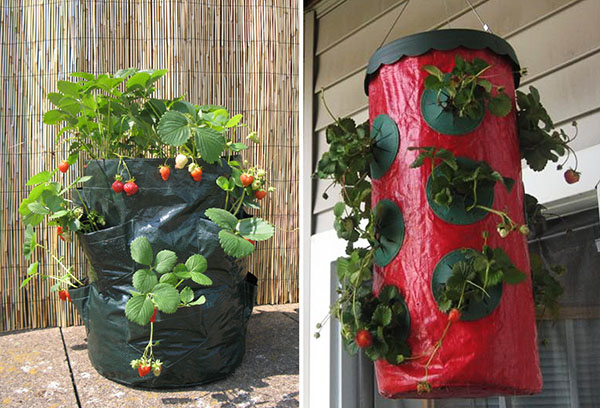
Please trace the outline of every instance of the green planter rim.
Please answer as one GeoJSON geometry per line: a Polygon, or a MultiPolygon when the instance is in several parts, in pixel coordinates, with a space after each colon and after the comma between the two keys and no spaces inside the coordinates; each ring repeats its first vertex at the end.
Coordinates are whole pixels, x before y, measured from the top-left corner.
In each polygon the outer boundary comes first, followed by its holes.
{"type": "Polygon", "coordinates": [[[381,66],[395,63],[404,57],[412,57],[422,55],[432,50],[447,51],[461,47],[474,50],[488,49],[497,54],[508,58],[513,65],[515,88],[519,87],[520,79],[520,65],[514,49],[507,41],[493,34],[481,30],[459,29],[447,29],[423,32],[404,37],[387,44],[377,50],[370,59],[367,68],[364,86],[365,92],[368,96],[368,87],[371,79],[375,77],[381,66]]]}

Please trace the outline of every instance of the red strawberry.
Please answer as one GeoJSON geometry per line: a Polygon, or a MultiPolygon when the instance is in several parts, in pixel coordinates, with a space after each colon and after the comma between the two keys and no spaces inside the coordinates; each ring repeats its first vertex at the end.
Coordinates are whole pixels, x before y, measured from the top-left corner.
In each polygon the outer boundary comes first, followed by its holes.
{"type": "Polygon", "coordinates": [[[69,167],[69,163],[65,160],[64,160],[59,163],[58,168],[60,172],[65,173],[67,172],[69,167]]]}
{"type": "Polygon", "coordinates": [[[253,176],[246,173],[242,173],[240,177],[240,180],[243,186],[246,187],[250,185],[254,181],[254,177],[253,176]]]}
{"type": "Polygon", "coordinates": [[[138,373],[140,377],[143,377],[150,373],[150,372],[152,368],[150,364],[146,365],[143,365],[141,362],[138,367],[138,373]]]}
{"type": "Polygon", "coordinates": [[[112,185],[112,188],[114,192],[118,194],[122,192],[123,190],[124,184],[122,183],[122,179],[121,175],[117,175],[119,174],[115,175],[115,180],[112,185]]]}
{"type": "Polygon", "coordinates": [[[138,187],[136,183],[135,185],[135,179],[133,178],[128,181],[128,182],[124,184],[123,189],[127,195],[128,196],[135,195],[138,191],[138,187]]]}
{"type": "Polygon", "coordinates": [[[256,241],[249,239],[244,237],[244,239],[251,243],[251,244],[255,245],[256,241]]]}
{"type": "Polygon", "coordinates": [[[372,336],[371,334],[368,330],[362,329],[357,332],[357,333],[355,337],[355,342],[358,347],[363,348],[367,348],[371,346],[372,344],[372,336]]]}
{"type": "Polygon", "coordinates": [[[202,177],[202,170],[200,167],[196,167],[198,168],[193,169],[190,173],[193,179],[197,182],[201,181],[202,177]]]}
{"type": "Polygon", "coordinates": [[[459,310],[456,308],[452,308],[449,313],[448,320],[452,323],[456,323],[461,318],[461,314],[459,310]]]}
{"type": "Polygon", "coordinates": [[[565,179],[568,184],[572,184],[578,182],[580,178],[580,173],[573,169],[569,169],[565,171],[564,176],[565,179]]]}
{"type": "Polygon", "coordinates": [[[60,226],[58,226],[57,229],[57,234],[62,241],[65,241],[65,239],[62,234],[64,233],[63,228],[60,226]]]}
{"type": "Polygon", "coordinates": [[[158,309],[154,308],[153,314],[151,318],[150,317],[150,322],[155,323],[156,319],[157,310],[158,309]]]}
{"type": "Polygon", "coordinates": [[[112,185],[112,189],[113,189],[115,193],[120,193],[122,192],[124,188],[124,183],[123,185],[122,181],[116,180],[112,185]]]}
{"type": "Polygon", "coordinates": [[[255,196],[258,200],[262,200],[267,194],[268,193],[264,190],[258,190],[255,192],[255,196]]]}
{"type": "Polygon", "coordinates": [[[69,296],[68,291],[63,289],[58,292],[59,297],[61,301],[66,301],[68,294],[69,296]]]}
{"type": "Polygon", "coordinates": [[[159,166],[159,170],[161,177],[164,181],[167,181],[169,179],[170,173],[170,167],[166,165],[162,165],[164,166],[159,166]]]}

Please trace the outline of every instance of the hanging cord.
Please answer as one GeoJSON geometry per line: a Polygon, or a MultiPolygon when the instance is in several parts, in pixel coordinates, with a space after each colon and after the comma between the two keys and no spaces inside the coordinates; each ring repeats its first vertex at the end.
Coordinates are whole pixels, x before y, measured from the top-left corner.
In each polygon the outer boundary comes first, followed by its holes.
{"type": "Polygon", "coordinates": [[[473,6],[470,1],[471,0],[465,0],[469,6],[476,16],[479,21],[482,25],[483,29],[487,32],[492,33],[492,31],[488,25],[484,22],[477,11],[473,6]]]}
{"type": "Polygon", "coordinates": [[[445,7],[446,19],[448,28],[452,28],[451,24],[450,15],[448,7],[447,0],[443,0],[444,6],[445,7]]]}
{"type": "Polygon", "coordinates": [[[380,42],[379,48],[381,48],[389,36],[396,25],[400,18],[403,14],[410,1],[411,0],[407,0],[389,30],[381,43],[380,42]]]}

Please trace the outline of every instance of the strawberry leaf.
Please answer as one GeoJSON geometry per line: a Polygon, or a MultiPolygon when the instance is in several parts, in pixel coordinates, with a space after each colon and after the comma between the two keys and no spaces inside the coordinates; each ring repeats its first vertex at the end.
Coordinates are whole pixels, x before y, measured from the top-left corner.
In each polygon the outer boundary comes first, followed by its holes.
{"type": "Polygon", "coordinates": [[[153,288],[152,293],[153,297],[159,310],[165,313],[175,313],[177,309],[180,302],[180,298],[179,291],[172,286],[166,283],[159,283],[153,288]]]}
{"type": "Polygon", "coordinates": [[[202,273],[196,272],[191,272],[191,279],[196,283],[204,286],[208,286],[212,285],[212,280],[207,276],[202,273]]]}
{"type": "Polygon", "coordinates": [[[218,225],[221,228],[232,231],[235,230],[238,223],[238,219],[234,215],[227,211],[222,209],[216,208],[210,208],[205,211],[205,215],[212,221],[218,225]]]}
{"type": "Polygon", "coordinates": [[[153,258],[153,254],[151,246],[149,240],[145,237],[141,236],[132,241],[130,245],[131,256],[134,261],[140,264],[148,266],[152,265],[153,258]]]}
{"type": "Polygon", "coordinates": [[[274,228],[271,224],[264,220],[260,218],[247,218],[239,221],[237,228],[236,228],[240,235],[244,237],[256,241],[263,241],[269,239],[273,236],[274,232],[274,228]]]}
{"type": "Polygon", "coordinates": [[[238,124],[242,118],[242,114],[237,114],[229,119],[225,126],[226,128],[230,128],[238,125],[238,124]]]}
{"type": "Polygon", "coordinates": [[[509,284],[517,284],[522,282],[525,280],[526,276],[525,274],[515,267],[508,267],[503,269],[503,281],[509,284]]]}
{"type": "Polygon", "coordinates": [[[50,213],[48,209],[45,207],[39,202],[35,201],[27,205],[28,209],[35,214],[44,215],[46,215],[50,213]]]}
{"type": "Polygon", "coordinates": [[[57,89],[62,93],[66,95],[72,96],[76,98],[79,97],[80,85],[74,82],[66,81],[57,81],[57,89]]]}
{"type": "Polygon", "coordinates": [[[155,269],[157,273],[162,274],[168,273],[172,270],[175,265],[177,261],[177,257],[174,251],[166,250],[162,250],[156,255],[155,264],[156,264],[155,269]]]}
{"type": "Polygon", "coordinates": [[[189,303],[193,300],[194,294],[193,290],[189,287],[186,286],[181,290],[180,294],[180,298],[181,302],[185,304],[189,303]]]}
{"type": "Polygon", "coordinates": [[[188,118],[183,114],[174,110],[172,110],[165,113],[160,120],[157,129],[161,140],[165,143],[172,146],[180,146],[184,144],[189,140],[191,133],[189,125],[190,125],[188,118]]]}
{"type": "Polygon", "coordinates": [[[29,266],[27,270],[27,274],[28,276],[36,274],[38,269],[38,263],[37,261],[35,262],[29,266]]]}
{"type": "Polygon", "coordinates": [[[488,108],[491,114],[502,117],[507,116],[510,112],[512,107],[510,98],[507,94],[503,93],[498,93],[495,97],[491,98],[488,105],[488,108]]]}
{"type": "Polygon", "coordinates": [[[426,65],[422,67],[423,70],[437,78],[440,81],[444,80],[443,79],[444,75],[441,70],[437,67],[433,65],[426,65]]]}
{"type": "Polygon", "coordinates": [[[229,147],[232,151],[237,152],[239,152],[248,149],[248,147],[246,144],[242,143],[234,143],[229,146],[229,147]]]}
{"type": "Polygon", "coordinates": [[[230,183],[229,179],[223,176],[221,176],[217,179],[216,183],[219,187],[225,191],[233,191],[235,187],[235,183],[230,183]]]}
{"type": "Polygon", "coordinates": [[[31,259],[33,251],[36,246],[36,238],[34,230],[32,225],[27,225],[25,233],[25,237],[22,249],[24,255],[27,260],[31,259]]]}
{"type": "Polygon", "coordinates": [[[193,306],[200,305],[204,304],[206,301],[206,297],[203,295],[197,299],[189,304],[189,306],[193,306]]]}
{"type": "Polygon", "coordinates": [[[166,283],[174,286],[177,284],[178,280],[174,273],[166,273],[162,275],[161,276],[159,282],[162,283],[166,283]]]}
{"type": "Polygon", "coordinates": [[[196,147],[202,158],[204,160],[209,163],[213,163],[219,159],[226,146],[226,142],[221,133],[213,129],[206,127],[202,128],[194,128],[194,139],[196,147]]]}
{"type": "Polygon", "coordinates": [[[30,276],[23,280],[23,281],[20,286],[20,289],[24,288],[34,276],[30,276]]]}
{"type": "Polygon", "coordinates": [[[173,270],[173,274],[178,278],[183,279],[187,279],[191,277],[191,273],[190,272],[185,264],[179,263],[181,264],[176,265],[174,269],[173,270]]]}
{"type": "Polygon", "coordinates": [[[126,317],[130,320],[142,326],[148,323],[153,313],[154,308],[151,299],[146,295],[135,295],[131,298],[130,298],[126,305],[125,310],[126,317]]]}
{"type": "Polygon", "coordinates": [[[48,182],[50,181],[51,177],[50,173],[47,171],[43,171],[39,173],[38,173],[30,178],[27,182],[26,185],[28,186],[35,185],[48,182]]]}
{"type": "Polygon", "coordinates": [[[337,217],[341,217],[343,214],[345,210],[346,206],[344,202],[339,202],[335,204],[333,211],[335,216],[337,217]]]}
{"type": "Polygon", "coordinates": [[[135,272],[133,276],[133,284],[134,288],[143,293],[147,293],[151,291],[158,282],[158,278],[156,277],[155,273],[147,269],[142,269],[135,272]]]}
{"type": "Polygon", "coordinates": [[[185,264],[188,270],[193,273],[202,273],[206,271],[207,267],[207,262],[205,258],[201,255],[196,254],[189,257],[185,264]]]}
{"type": "Polygon", "coordinates": [[[254,251],[254,245],[243,238],[237,235],[230,231],[224,230],[219,231],[219,240],[222,247],[225,253],[236,258],[240,258],[248,255],[254,251]]]}
{"type": "Polygon", "coordinates": [[[385,327],[391,323],[392,315],[391,309],[387,306],[383,304],[379,304],[375,310],[372,317],[372,322],[376,325],[385,327]]]}

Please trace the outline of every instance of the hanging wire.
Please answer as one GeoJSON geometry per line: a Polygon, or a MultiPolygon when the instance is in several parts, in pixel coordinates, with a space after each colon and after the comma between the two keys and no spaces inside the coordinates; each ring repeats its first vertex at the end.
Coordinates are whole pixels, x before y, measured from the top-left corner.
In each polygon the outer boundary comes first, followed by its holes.
{"type": "Polygon", "coordinates": [[[448,28],[452,28],[451,24],[450,15],[448,7],[447,0],[443,0],[444,6],[445,7],[446,19],[448,28]]]}
{"type": "Polygon", "coordinates": [[[410,2],[410,0],[407,0],[404,5],[400,11],[400,12],[393,23],[386,35],[381,43],[380,42],[379,49],[383,45],[389,36],[402,15],[410,2]]]}
{"type": "Polygon", "coordinates": [[[470,1],[471,0],[465,0],[466,2],[474,13],[485,31],[491,33],[492,33],[492,31],[488,25],[484,22],[477,11],[473,6],[470,1]]]}

